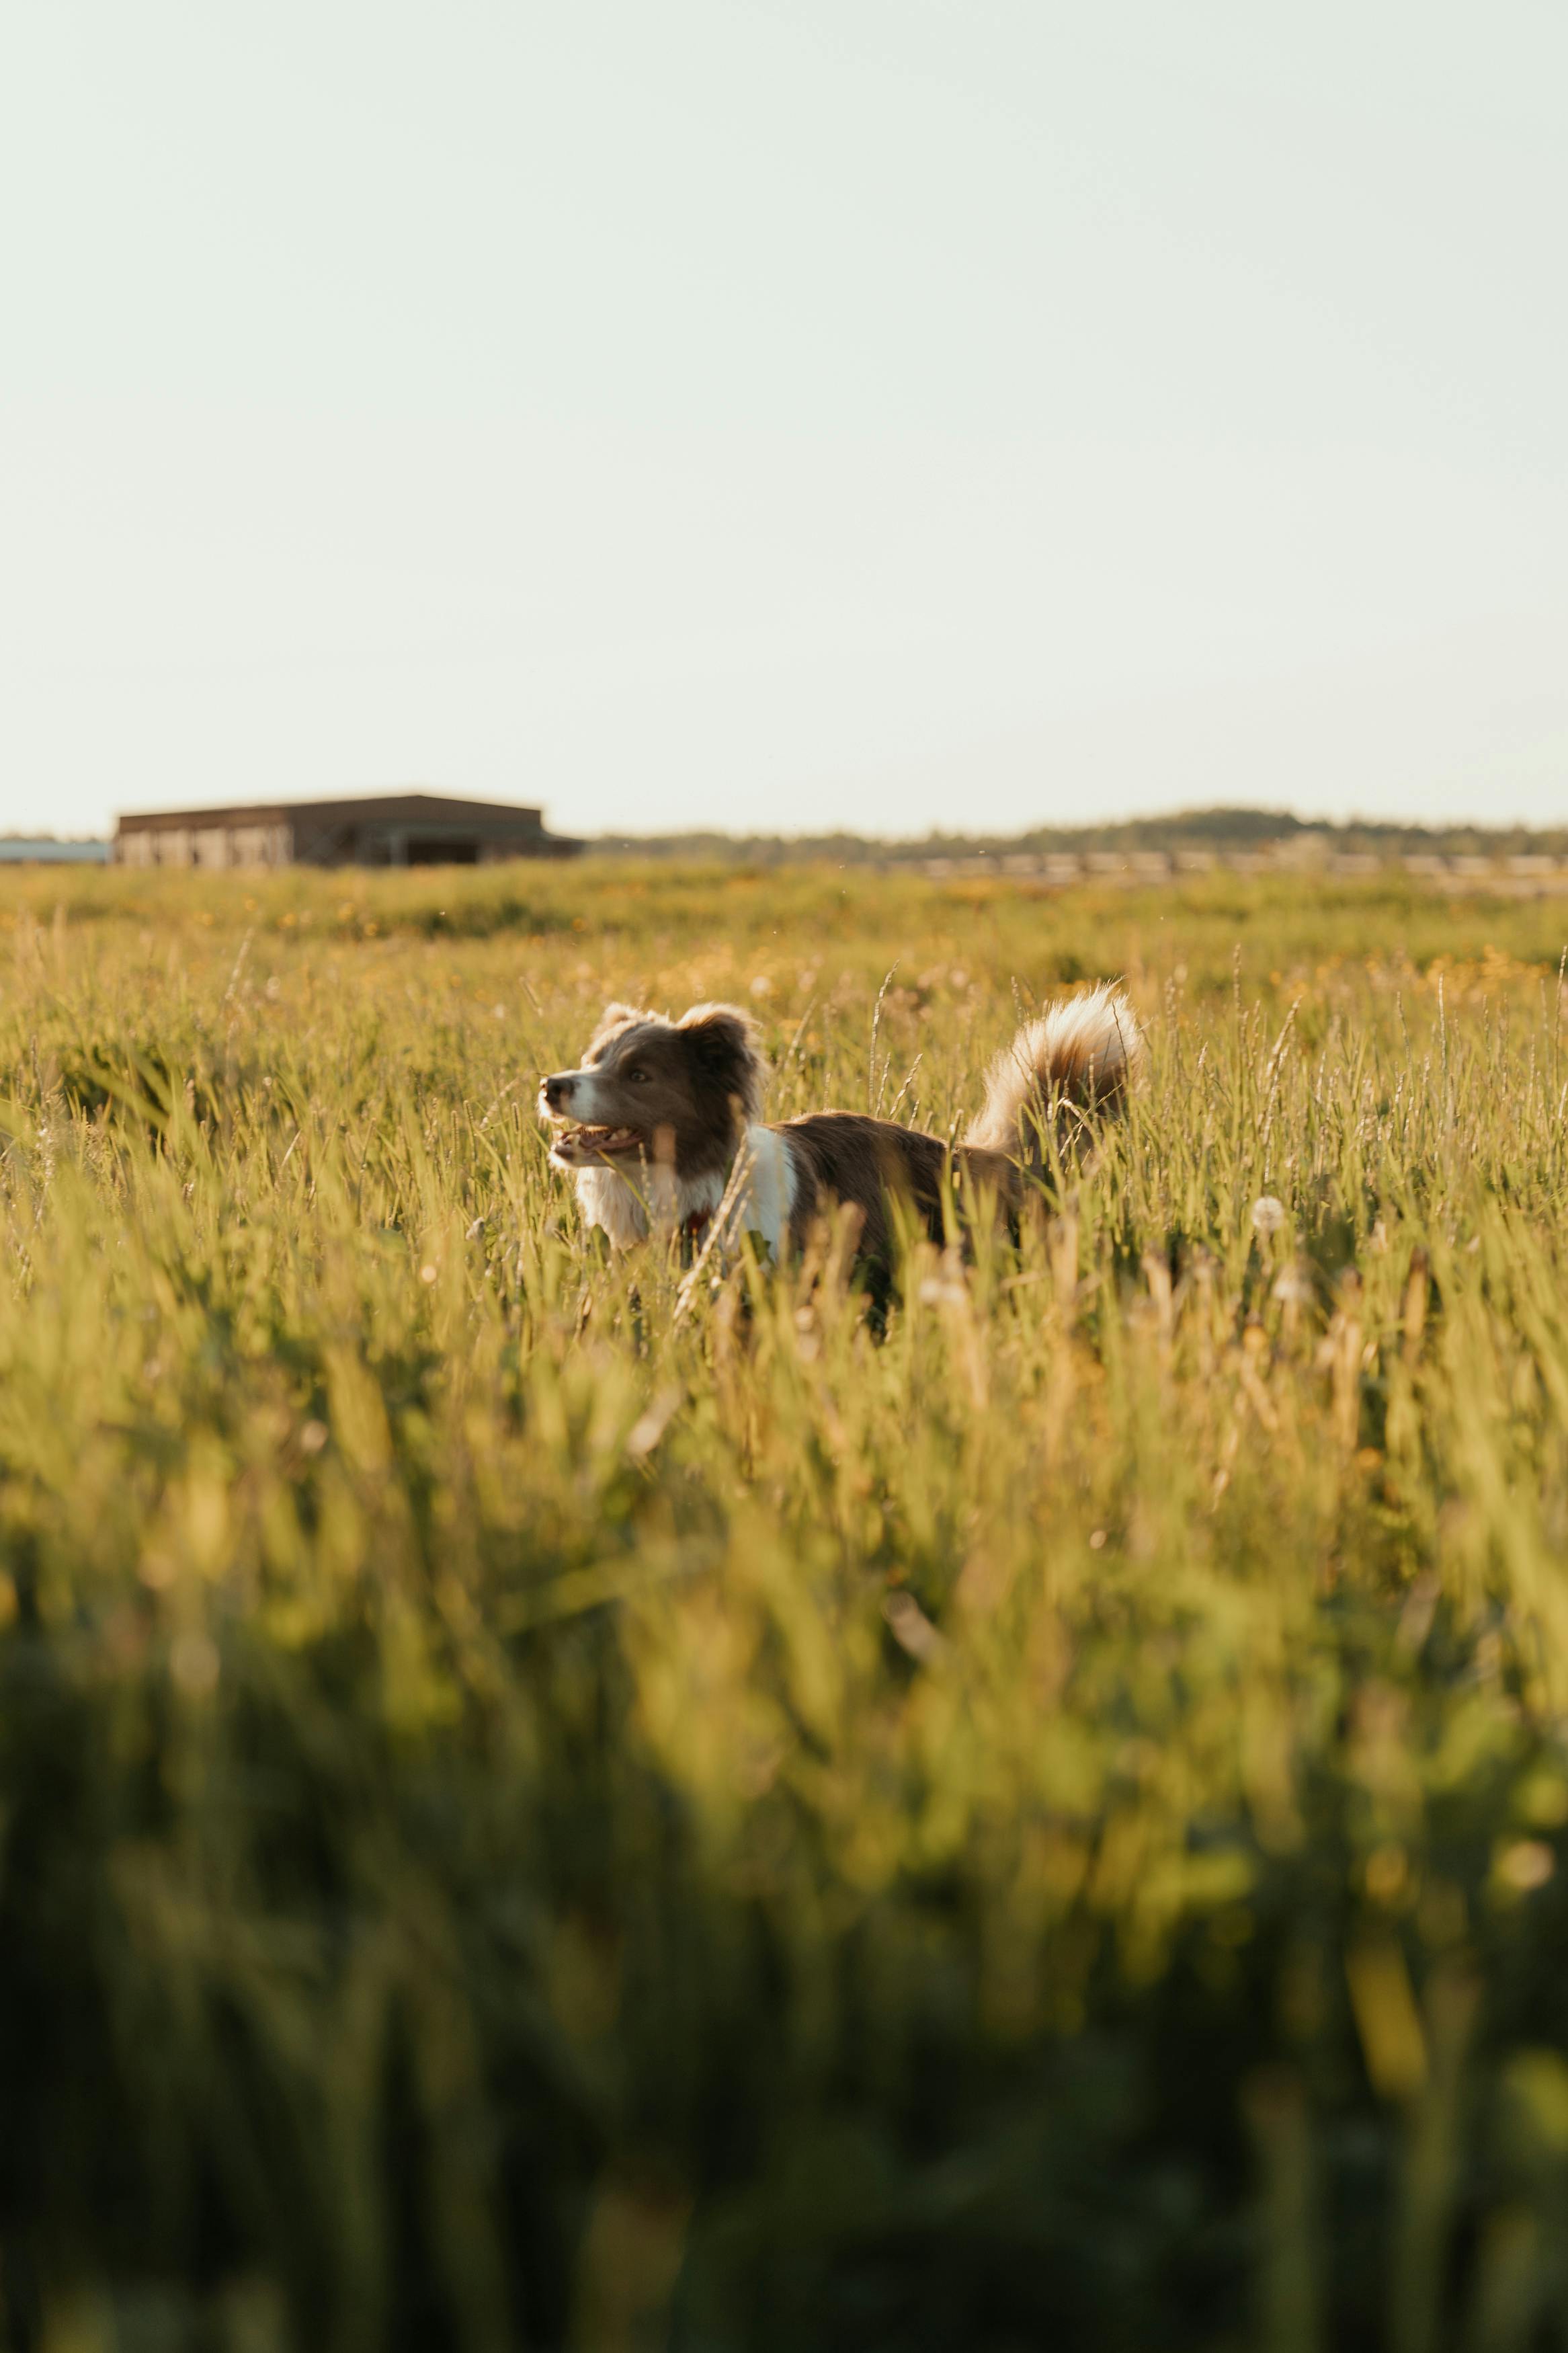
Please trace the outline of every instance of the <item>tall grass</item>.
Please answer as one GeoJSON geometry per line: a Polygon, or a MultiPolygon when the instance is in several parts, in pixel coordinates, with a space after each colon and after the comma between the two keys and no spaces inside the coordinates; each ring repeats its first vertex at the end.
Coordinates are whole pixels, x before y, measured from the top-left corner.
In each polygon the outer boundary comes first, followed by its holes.
{"type": "Polygon", "coordinates": [[[1479,2348],[1568,2346],[1568,1208],[1558,907],[1218,881],[1154,894],[1032,896],[826,872],[746,877],[587,867],[464,877],[82,878],[6,882],[0,1104],[0,2316],[16,2348],[1479,2348]],[[884,1327],[844,1278],[841,1236],[780,1274],[746,1263],[693,1287],[656,1253],[614,1264],[580,1230],[531,1114],[534,1073],[574,1058],[601,997],[740,995],[765,1021],[778,1116],[835,1102],[952,1129],[1017,1012],[1063,978],[1124,970],[1151,1032],[1150,1075],[1125,1126],[1019,1237],[962,1255],[913,1245],[884,1327]]]}

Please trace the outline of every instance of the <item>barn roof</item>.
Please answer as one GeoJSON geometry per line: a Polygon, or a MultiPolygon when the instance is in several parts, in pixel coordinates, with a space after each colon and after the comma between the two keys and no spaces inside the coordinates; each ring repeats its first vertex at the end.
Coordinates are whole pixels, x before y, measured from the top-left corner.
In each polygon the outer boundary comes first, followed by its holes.
{"type": "Polygon", "coordinates": [[[255,826],[294,822],[302,818],[318,821],[391,820],[541,829],[542,813],[539,807],[467,799],[427,792],[353,796],[121,814],[117,823],[121,831],[158,831],[187,828],[255,826]]]}

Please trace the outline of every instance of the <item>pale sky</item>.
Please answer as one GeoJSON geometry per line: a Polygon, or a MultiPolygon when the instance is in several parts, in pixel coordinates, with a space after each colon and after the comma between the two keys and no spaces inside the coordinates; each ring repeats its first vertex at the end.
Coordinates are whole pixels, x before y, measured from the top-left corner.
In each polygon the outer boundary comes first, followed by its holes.
{"type": "Polygon", "coordinates": [[[1015,828],[1230,798],[1333,814],[1568,818],[1568,9],[1558,0],[42,0],[9,10],[0,56],[0,828],[102,829],[115,809],[409,786],[541,803],[561,829],[1015,828]]]}

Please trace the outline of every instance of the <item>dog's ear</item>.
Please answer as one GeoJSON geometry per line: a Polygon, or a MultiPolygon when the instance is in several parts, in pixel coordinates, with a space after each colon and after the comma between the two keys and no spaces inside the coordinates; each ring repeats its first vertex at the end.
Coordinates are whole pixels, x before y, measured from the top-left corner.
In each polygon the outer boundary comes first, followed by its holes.
{"type": "Polygon", "coordinates": [[[606,1006],[598,1025],[584,1051],[590,1056],[612,1036],[628,1025],[652,1018],[621,1002],[612,1002],[606,1006]]]}
{"type": "Polygon", "coordinates": [[[745,1119],[755,1119],[761,1112],[766,1069],[758,1043],[758,1024],[739,1008],[720,1004],[703,1004],[691,1008],[676,1026],[693,1046],[704,1079],[739,1106],[745,1119]]]}

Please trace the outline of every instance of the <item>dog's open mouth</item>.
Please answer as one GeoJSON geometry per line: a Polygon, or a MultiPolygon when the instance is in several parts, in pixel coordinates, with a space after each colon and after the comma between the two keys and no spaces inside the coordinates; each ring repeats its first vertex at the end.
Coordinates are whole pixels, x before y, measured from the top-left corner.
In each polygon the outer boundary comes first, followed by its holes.
{"type": "Polygon", "coordinates": [[[599,1160],[620,1155],[647,1154],[647,1138],[637,1129],[581,1124],[557,1124],[552,1140],[551,1155],[559,1165],[591,1165],[599,1160]]]}

